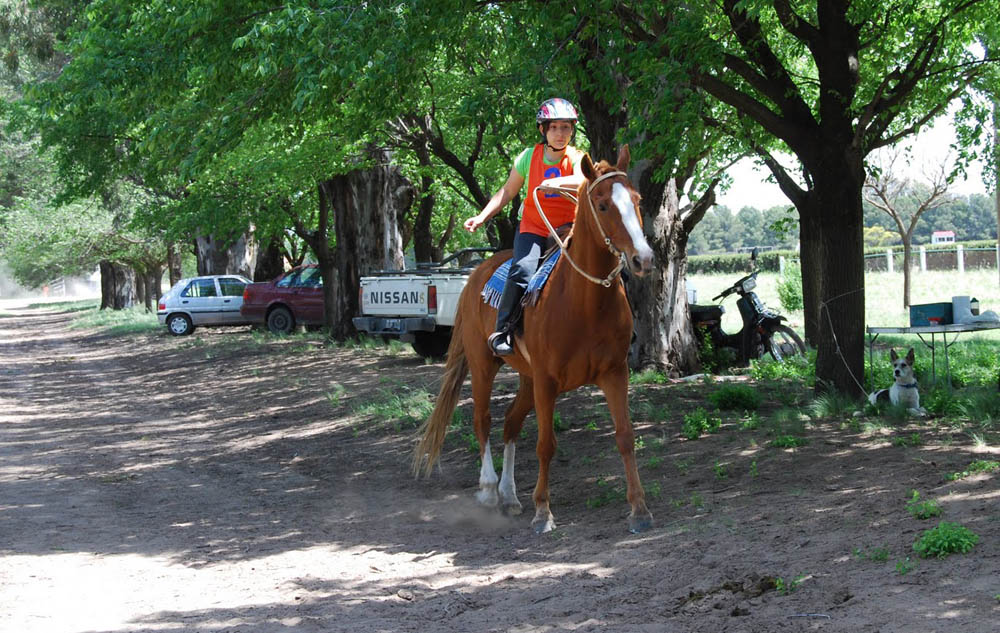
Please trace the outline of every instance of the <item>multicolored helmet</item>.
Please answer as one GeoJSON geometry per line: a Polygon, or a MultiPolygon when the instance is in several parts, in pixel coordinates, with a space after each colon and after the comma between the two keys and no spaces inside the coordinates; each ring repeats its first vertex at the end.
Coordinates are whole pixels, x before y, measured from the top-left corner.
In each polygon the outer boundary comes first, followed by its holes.
{"type": "Polygon", "coordinates": [[[536,118],[536,122],[540,124],[544,122],[558,120],[571,121],[575,123],[578,119],[578,115],[576,110],[570,102],[561,98],[552,98],[543,102],[539,108],[536,118]]]}

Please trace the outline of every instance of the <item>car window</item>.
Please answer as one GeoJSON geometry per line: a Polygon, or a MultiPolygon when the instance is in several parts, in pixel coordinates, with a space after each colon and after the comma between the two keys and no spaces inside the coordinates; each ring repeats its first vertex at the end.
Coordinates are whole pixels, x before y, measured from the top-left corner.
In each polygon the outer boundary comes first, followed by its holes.
{"type": "Polygon", "coordinates": [[[218,280],[222,296],[242,296],[245,289],[246,283],[239,279],[235,278],[221,278],[218,280]]]}
{"type": "Polygon", "coordinates": [[[298,277],[301,272],[299,269],[288,274],[282,278],[276,283],[276,287],[288,287],[293,285],[297,281],[298,277]]]}
{"type": "Polygon", "coordinates": [[[218,296],[214,279],[196,279],[189,284],[181,294],[184,297],[213,297],[218,296]]]}
{"type": "Polygon", "coordinates": [[[302,287],[313,288],[322,287],[322,279],[319,268],[317,267],[303,270],[301,275],[296,283],[297,286],[302,287]]]}

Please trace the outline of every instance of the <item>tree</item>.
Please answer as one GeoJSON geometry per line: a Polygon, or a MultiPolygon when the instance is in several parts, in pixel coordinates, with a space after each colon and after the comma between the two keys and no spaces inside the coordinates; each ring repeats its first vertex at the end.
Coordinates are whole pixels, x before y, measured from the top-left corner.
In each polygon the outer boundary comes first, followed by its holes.
{"type": "Polygon", "coordinates": [[[865,199],[872,205],[888,214],[893,221],[903,246],[903,305],[905,309],[911,305],[910,300],[913,235],[919,220],[924,213],[943,204],[948,198],[949,181],[947,159],[940,163],[935,171],[924,173],[928,180],[928,187],[917,186],[913,181],[899,174],[902,152],[896,151],[879,155],[865,182],[864,189],[865,199]]]}
{"type": "Polygon", "coordinates": [[[863,370],[864,277],[862,192],[866,158],[873,150],[893,144],[943,113],[948,105],[994,62],[969,48],[976,34],[993,21],[1000,7],[995,0],[938,0],[931,2],[852,3],[845,0],[725,0],[662,13],[664,26],[656,42],[661,55],[697,54],[699,63],[690,80],[705,97],[729,107],[729,114],[718,123],[758,155],[799,212],[807,339],[817,346],[817,388],[858,391],[863,370]],[[777,159],[776,149],[791,150],[801,169],[799,180],[777,159]]]}

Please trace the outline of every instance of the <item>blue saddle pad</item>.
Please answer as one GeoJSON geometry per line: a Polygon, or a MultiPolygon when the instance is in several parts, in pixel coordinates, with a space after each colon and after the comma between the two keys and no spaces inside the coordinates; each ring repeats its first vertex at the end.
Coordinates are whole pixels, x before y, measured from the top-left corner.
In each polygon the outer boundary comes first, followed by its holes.
{"type": "MultiPolygon", "coordinates": [[[[481,294],[484,302],[488,303],[491,307],[498,308],[501,296],[510,270],[511,260],[507,259],[495,272],[486,283],[481,294]]],[[[545,260],[529,281],[525,295],[541,290],[561,255],[561,250],[557,249],[545,260]]]]}

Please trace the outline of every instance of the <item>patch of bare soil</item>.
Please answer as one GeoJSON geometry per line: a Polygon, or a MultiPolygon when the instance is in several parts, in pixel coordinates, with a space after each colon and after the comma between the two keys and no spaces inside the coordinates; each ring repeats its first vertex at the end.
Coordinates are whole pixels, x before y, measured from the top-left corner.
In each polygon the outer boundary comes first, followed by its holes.
{"type": "MultiPolygon", "coordinates": [[[[1000,618],[1000,510],[996,474],[946,480],[975,459],[998,459],[998,451],[931,423],[867,431],[837,418],[816,422],[799,431],[808,443],[796,448],[775,448],[772,421],[804,406],[810,395],[790,385],[756,385],[767,396],[758,430],[741,429],[741,416],[726,414],[721,432],[688,441],[680,434],[684,415],[703,405],[715,386],[698,383],[632,387],[641,470],[656,528],[638,536],[626,531],[623,473],[601,394],[586,388],[560,398],[559,452],[551,475],[556,531],[537,537],[529,528],[535,468],[532,427],[520,448],[518,483],[525,514],[509,518],[476,507],[477,457],[469,448],[471,401],[461,402],[463,422],[449,433],[441,468],[428,480],[414,480],[408,469],[416,424],[399,406],[424,391],[436,393],[443,365],[425,364],[414,354],[330,347],[306,341],[265,339],[246,330],[204,330],[182,339],[165,335],[111,336],[69,328],[70,313],[23,308],[0,318],[0,627],[21,633],[197,631],[256,633],[283,631],[618,631],[753,632],[792,631],[871,632],[996,632],[1000,618]],[[963,524],[981,536],[971,553],[929,560],[916,557],[912,543],[939,520],[919,521],[905,509],[912,490],[941,504],[944,519],[963,524]]],[[[501,373],[492,418],[499,420],[515,389],[516,376],[501,373]]]]}

